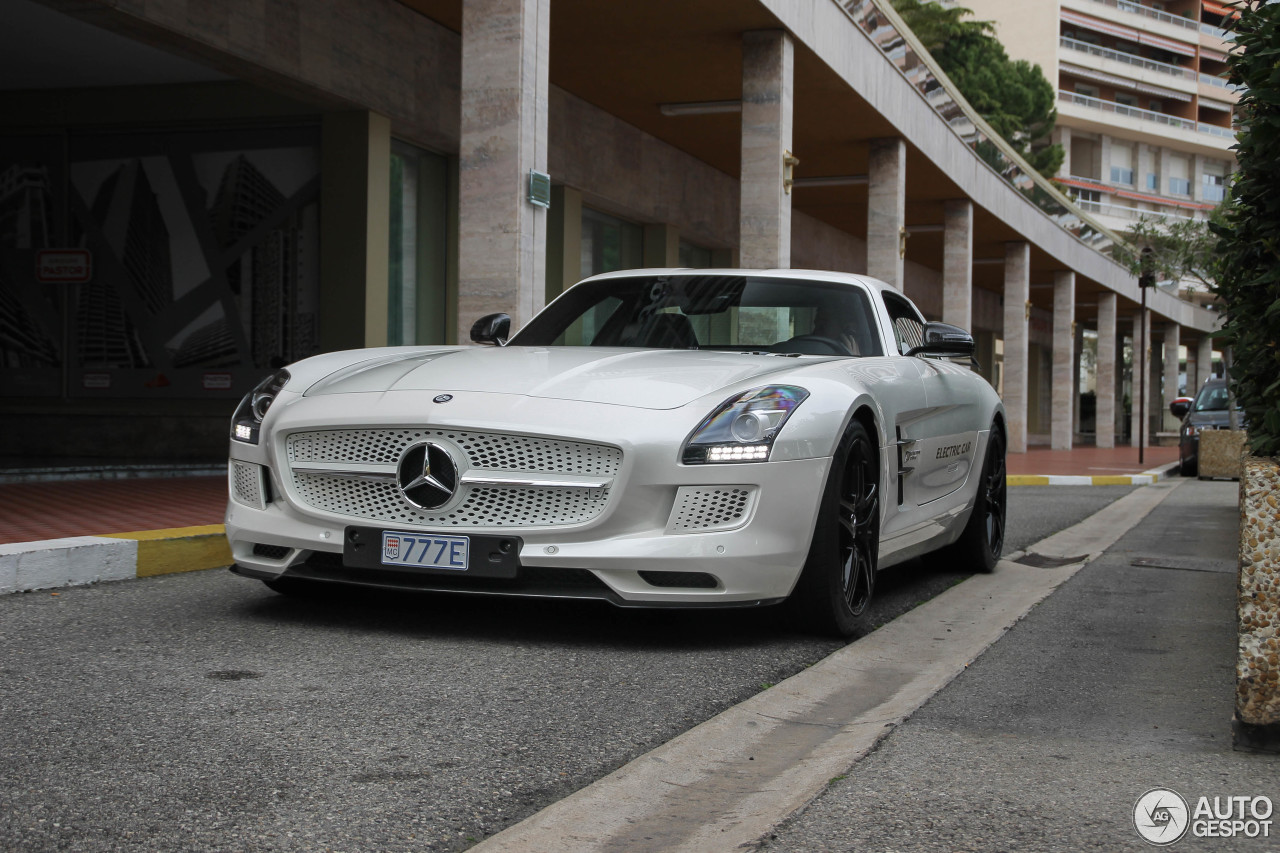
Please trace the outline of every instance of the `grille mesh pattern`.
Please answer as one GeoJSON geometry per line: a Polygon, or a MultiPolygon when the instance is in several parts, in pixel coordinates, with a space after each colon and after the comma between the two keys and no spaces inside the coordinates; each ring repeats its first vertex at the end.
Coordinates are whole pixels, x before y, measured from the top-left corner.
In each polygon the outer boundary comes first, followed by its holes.
{"type": "MultiPolygon", "coordinates": [[[[356,480],[292,471],[293,483],[302,502],[319,510],[386,523],[460,527],[503,527],[565,526],[584,523],[601,514],[607,502],[608,490],[512,486],[462,486],[462,500],[445,513],[416,509],[407,503],[395,482],[356,480]]],[[[404,429],[396,430],[335,430],[293,434],[287,442],[290,463],[395,463],[406,448],[421,440],[439,440],[458,447],[467,457],[466,469],[513,471],[537,474],[615,475],[623,458],[619,448],[578,442],[433,429],[404,429]]]]}
{"type": "Polygon", "coordinates": [[[751,486],[707,486],[703,487],[682,487],[678,490],[667,529],[669,533],[697,532],[734,529],[745,523],[755,502],[756,488],[751,486]]]}
{"type": "Polygon", "coordinates": [[[622,457],[620,448],[586,443],[448,430],[418,429],[396,430],[339,430],[298,433],[289,438],[288,449],[290,462],[316,462],[395,463],[408,446],[421,440],[444,439],[463,450],[471,467],[479,469],[612,476],[618,472],[622,457]]]}
{"type": "Polygon", "coordinates": [[[237,461],[232,461],[231,475],[232,487],[232,494],[237,502],[255,509],[265,509],[262,479],[263,469],[259,465],[237,461]]]}

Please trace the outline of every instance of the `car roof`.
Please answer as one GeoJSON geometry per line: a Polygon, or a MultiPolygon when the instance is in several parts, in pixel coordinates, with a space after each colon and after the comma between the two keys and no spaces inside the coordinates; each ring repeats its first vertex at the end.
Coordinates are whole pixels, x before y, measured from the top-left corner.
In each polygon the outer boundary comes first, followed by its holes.
{"type": "Polygon", "coordinates": [[[598,281],[617,278],[646,277],[669,275],[699,275],[724,276],[761,277],[830,283],[860,285],[875,291],[898,291],[883,281],[866,275],[832,271],[797,269],[692,268],[643,268],[604,273],[593,276],[583,281],[598,281]]]}

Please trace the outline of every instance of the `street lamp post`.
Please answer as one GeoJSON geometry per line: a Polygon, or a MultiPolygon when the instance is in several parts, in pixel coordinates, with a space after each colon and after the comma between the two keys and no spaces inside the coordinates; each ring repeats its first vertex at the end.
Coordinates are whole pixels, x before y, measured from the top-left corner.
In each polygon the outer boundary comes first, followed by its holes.
{"type": "Polygon", "coordinates": [[[1153,251],[1149,246],[1141,249],[1139,283],[1141,295],[1141,312],[1139,316],[1139,332],[1140,346],[1136,358],[1136,366],[1140,375],[1139,380],[1139,413],[1137,442],[1138,446],[1139,464],[1144,465],[1144,454],[1145,434],[1147,430],[1146,415],[1146,382],[1148,369],[1147,360],[1147,288],[1154,286],[1155,280],[1153,269],[1153,251]]]}

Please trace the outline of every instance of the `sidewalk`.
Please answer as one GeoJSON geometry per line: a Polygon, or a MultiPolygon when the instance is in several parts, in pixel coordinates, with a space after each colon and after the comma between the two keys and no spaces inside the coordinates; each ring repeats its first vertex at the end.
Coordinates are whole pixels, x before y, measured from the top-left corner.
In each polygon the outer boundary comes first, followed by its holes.
{"type": "MultiPolygon", "coordinates": [[[[1149,790],[1163,787],[1183,797],[1193,815],[1200,797],[1280,798],[1280,758],[1232,751],[1236,610],[1237,484],[1183,480],[1169,497],[1099,559],[1087,565],[1017,625],[803,811],[783,825],[760,850],[795,852],[860,850],[967,851],[1010,850],[1149,850],[1134,825],[1135,804],[1149,790]]],[[[1280,821],[1275,816],[1268,837],[1196,837],[1208,828],[1192,821],[1178,850],[1258,851],[1279,849],[1280,821]]],[[[1165,843],[1186,825],[1188,814],[1176,809],[1165,843]]]]}

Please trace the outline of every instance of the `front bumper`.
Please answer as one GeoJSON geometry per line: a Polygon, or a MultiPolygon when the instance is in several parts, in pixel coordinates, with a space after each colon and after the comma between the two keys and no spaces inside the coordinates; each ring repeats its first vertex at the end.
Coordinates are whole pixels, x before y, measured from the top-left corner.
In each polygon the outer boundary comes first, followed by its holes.
{"type": "Polygon", "coordinates": [[[807,555],[830,458],[795,459],[781,462],[685,466],[676,461],[669,444],[649,449],[640,445],[625,448],[625,462],[614,483],[604,511],[585,524],[565,526],[467,529],[415,526],[315,511],[298,500],[268,448],[233,444],[231,495],[226,514],[226,531],[238,574],[261,579],[299,578],[349,584],[481,594],[604,599],[620,606],[676,607],[750,606],[784,599],[793,588],[807,555]],[[494,578],[358,567],[342,560],[344,536],[350,525],[447,534],[507,535],[520,540],[515,578],[494,578]],[[688,517],[690,501],[712,500],[721,493],[734,495],[746,505],[741,517],[727,529],[691,530],[680,521],[688,517]],[[234,497],[245,494],[245,468],[261,470],[261,499],[252,507],[234,497]]]}

